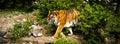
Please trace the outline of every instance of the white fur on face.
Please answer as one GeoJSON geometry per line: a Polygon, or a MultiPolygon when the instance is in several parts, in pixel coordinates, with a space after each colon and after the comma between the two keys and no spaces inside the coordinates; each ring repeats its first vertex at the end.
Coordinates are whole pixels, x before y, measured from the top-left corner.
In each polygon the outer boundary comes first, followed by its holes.
{"type": "Polygon", "coordinates": [[[48,24],[51,24],[55,22],[55,18],[52,18],[49,22],[48,20],[48,24]]]}

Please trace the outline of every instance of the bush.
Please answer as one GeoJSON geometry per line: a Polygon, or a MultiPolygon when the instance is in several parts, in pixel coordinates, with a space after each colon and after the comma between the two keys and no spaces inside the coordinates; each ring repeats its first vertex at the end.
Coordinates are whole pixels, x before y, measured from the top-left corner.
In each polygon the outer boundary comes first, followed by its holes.
{"type": "Polygon", "coordinates": [[[119,21],[120,17],[120,16],[111,16],[109,20],[107,22],[106,27],[106,31],[109,32],[111,38],[112,35],[114,38],[114,39],[118,39],[120,36],[119,37],[120,33],[120,19],[119,21]]]}
{"type": "Polygon", "coordinates": [[[38,10],[34,10],[33,13],[36,17],[36,20],[41,23],[43,24],[47,22],[45,17],[44,19],[41,14],[40,16],[40,11],[38,10]]]}
{"type": "Polygon", "coordinates": [[[120,19],[119,21],[120,17],[118,16],[112,16],[109,20],[108,22],[107,20],[106,30],[110,32],[113,32],[120,33],[120,29],[119,31],[120,27],[120,19]]]}
{"type": "Polygon", "coordinates": [[[16,22],[14,26],[14,28],[12,28],[11,33],[13,34],[13,38],[10,40],[15,41],[19,39],[19,38],[24,36],[28,34],[30,30],[30,28],[29,27],[34,23],[30,20],[27,21],[23,23],[17,22],[16,22]]]}
{"type": "MultiPolygon", "coordinates": [[[[83,29],[83,33],[86,29],[94,29],[101,28],[105,26],[107,22],[108,19],[109,21],[109,17],[112,15],[110,11],[105,8],[101,5],[94,3],[93,5],[89,5],[89,4],[84,5],[84,9],[83,7],[82,11],[80,11],[80,19],[81,23],[79,25],[81,29],[82,31],[83,29]],[[84,29],[85,29],[85,30],[84,31],[84,29]]],[[[91,31],[90,30],[85,33],[88,34],[87,32],[91,31]]]]}
{"type": "Polygon", "coordinates": [[[94,3],[90,5],[91,4],[84,3],[82,6],[83,9],[80,11],[80,23],[78,24],[78,28],[76,29],[80,29],[82,32],[82,33],[86,35],[86,39],[85,37],[86,41],[87,39],[86,44],[90,43],[91,44],[95,44],[99,43],[102,44],[102,43],[104,40],[105,36],[102,36],[99,32],[100,28],[103,28],[104,29],[108,20],[109,20],[109,18],[112,14],[112,12],[105,7],[102,6],[102,5],[94,3]]]}

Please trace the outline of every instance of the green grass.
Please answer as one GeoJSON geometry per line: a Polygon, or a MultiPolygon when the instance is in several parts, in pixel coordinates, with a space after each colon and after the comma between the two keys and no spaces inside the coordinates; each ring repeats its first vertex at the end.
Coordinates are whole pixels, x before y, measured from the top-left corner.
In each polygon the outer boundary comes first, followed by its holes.
{"type": "Polygon", "coordinates": [[[52,44],[81,44],[81,43],[76,41],[76,40],[68,38],[59,38],[59,39],[53,42],[52,44]]]}

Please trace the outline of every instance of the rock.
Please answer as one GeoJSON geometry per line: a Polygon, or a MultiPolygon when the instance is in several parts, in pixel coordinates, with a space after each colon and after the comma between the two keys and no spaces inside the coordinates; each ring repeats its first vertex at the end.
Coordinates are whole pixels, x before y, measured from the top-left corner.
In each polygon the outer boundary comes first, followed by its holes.
{"type": "Polygon", "coordinates": [[[34,30],[38,30],[42,29],[42,27],[38,25],[33,25],[30,27],[34,30]]]}
{"type": "Polygon", "coordinates": [[[28,20],[24,18],[24,19],[21,20],[24,22],[26,22],[28,20]]]}
{"type": "Polygon", "coordinates": [[[38,33],[38,36],[42,36],[43,34],[42,33],[38,33]]]}
{"type": "Polygon", "coordinates": [[[12,33],[9,33],[9,32],[3,36],[5,37],[3,38],[7,38],[8,39],[13,37],[12,33]]]}
{"type": "Polygon", "coordinates": [[[0,44],[7,44],[8,41],[5,39],[1,37],[0,38],[0,44]]]}
{"type": "MultiPolygon", "coordinates": [[[[21,44],[37,44],[37,42],[33,41],[29,42],[31,41],[27,42],[22,42],[21,44]]],[[[19,44],[21,43],[17,43],[19,44]]]]}
{"type": "Polygon", "coordinates": [[[23,38],[21,40],[26,42],[33,41],[35,41],[31,38],[27,37],[23,38]]]}
{"type": "Polygon", "coordinates": [[[53,37],[47,37],[49,36],[45,37],[46,36],[42,37],[39,39],[38,40],[38,44],[40,42],[46,44],[50,44],[56,39],[51,38],[53,37]]]}
{"type": "Polygon", "coordinates": [[[41,40],[38,40],[38,44],[45,44],[45,41],[41,40]]]}
{"type": "MultiPolygon", "coordinates": [[[[41,32],[41,31],[43,27],[42,27],[37,24],[35,24],[30,27],[32,28],[30,33],[34,36],[37,37],[39,37],[43,35],[41,32]]],[[[29,33],[29,35],[30,35],[30,34],[29,33]]]]}
{"type": "Polygon", "coordinates": [[[34,37],[32,36],[30,37],[24,37],[20,39],[21,41],[25,42],[29,42],[29,44],[30,44],[30,42],[34,44],[50,44],[56,39],[54,39],[50,36],[45,37],[47,36],[38,37],[34,37]]]}
{"type": "Polygon", "coordinates": [[[42,33],[34,32],[32,32],[32,35],[36,37],[39,37],[43,35],[42,33]]]}
{"type": "Polygon", "coordinates": [[[2,30],[0,30],[0,37],[3,37],[7,32],[2,30]]]}

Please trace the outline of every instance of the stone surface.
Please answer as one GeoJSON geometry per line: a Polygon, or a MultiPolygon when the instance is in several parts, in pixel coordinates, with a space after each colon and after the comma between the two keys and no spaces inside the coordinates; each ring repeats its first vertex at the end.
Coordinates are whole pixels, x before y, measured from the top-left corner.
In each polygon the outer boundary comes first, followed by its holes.
{"type": "Polygon", "coordinates": [[[0,30],[0,37],[2,37],[8,32],[5,31],[0,30]]]}
{"type": "Polygon", "coordinates": [[[4,35],[4,38],[9,39],[13,37],[12,33],[8,32],[4,35]]]}
{"type": "Polygon", "coordinates": [[[31,32],[30,32],[33,36],[38,37],[42,36],[43,35],[41,31],[43,27],[39,26],[41,25],[35,24],[31,26],[31,32]]]}
{"type": "Polygon", "coordinates": [[[8,41],[5,39],[1,37],[0,38],[0,44],[6,44],[8,41]]]}
{"type": "Polygon", "coordinates": [[[46,37],[47,36],[39,37],[34,37],[30,36],[32,37],[24,37],[20,40],[23,41],[25,41],[30,42],[35,41],[39,44],[48,44],[54,41],[55,40],[51,37],[50,36],[46,37]]]}

